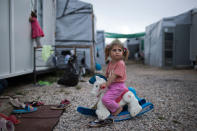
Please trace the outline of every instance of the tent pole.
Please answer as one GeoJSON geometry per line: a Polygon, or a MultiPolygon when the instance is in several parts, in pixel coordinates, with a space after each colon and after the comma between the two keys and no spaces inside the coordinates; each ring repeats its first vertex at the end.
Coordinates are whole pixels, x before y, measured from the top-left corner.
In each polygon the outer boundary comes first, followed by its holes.
{"type": "Polygon", "coordinates": [[[92,40],[93,44],[90,49],[91,53],[90,51],[91,59],[91,68],[93,72],[95,71],[94,66],[95,68],[94,63],[93,61],[96,60],[95,57],[94,53],[95,51],[95,47],[94,49],[95,43],[95,39],[94,32],[95,34],[94,21],[94,14],[92,10],[92,40]]]}
{"type": "Polygon", "coordinates": [[[34,62],[34,66],[33,70],[34,76],[34,85],[36,85],[37,78],[36,80],[37,77],[36,74],[37,76],[36,71],[36,49],[37,48],[33,47],[34,49],[34,53],[33,51],[34,55],[33,53],[34,59],[33,57],[34,62]]]}

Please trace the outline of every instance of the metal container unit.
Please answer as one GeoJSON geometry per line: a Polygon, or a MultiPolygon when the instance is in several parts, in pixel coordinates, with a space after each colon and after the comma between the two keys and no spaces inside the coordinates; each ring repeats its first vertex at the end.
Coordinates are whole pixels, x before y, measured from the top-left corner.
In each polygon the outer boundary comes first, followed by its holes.
{"type": "Polygon", "coordinates": [[[197,36],[196,38],[197,34],[197,9],[194,9],[192,12],[192,18],[191,22],[192,21],[190,33],[190,60],[194,62],[195,61],[197,65],[197,36]]]}
{"type": "Polygon", "coordinates": [[[54,0],[50,0],[39,2],[40,1],[34,0],[29,1],[25,0],[16,1],[14,0],[1,0],[0,3],[0,17],[1,15],[0,28],[1,31],[0,34],[0,79],[2,79],[20,75],[25,74],[32,73],[33,71],[34,64],[33,59],[33,48],[31,36],[31,26],[29,20],[30,14],[32,9],[36,7],[36,8],[39,6],[35,6],[35,2],[39,5],[40,2],[42,4],[42,9],[40,13],[42,14],[42,27],[46,37],[42,38],[41,44],[47,44],[54,45],[55,43],[55,15],[56,1],[54,0]]]}

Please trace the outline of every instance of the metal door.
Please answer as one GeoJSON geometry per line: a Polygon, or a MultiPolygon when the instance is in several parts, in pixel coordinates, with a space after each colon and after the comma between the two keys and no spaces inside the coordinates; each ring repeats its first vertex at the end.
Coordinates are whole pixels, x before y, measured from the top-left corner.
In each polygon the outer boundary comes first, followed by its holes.
{"type": "Polygon", "coordinates": [[[174,34],[171,32],[164,32],[164,62],[165,66],[172,66],[173,64],[173,50],[174,38],[174,34]]]}
{"type": "Polygon", "coordinates": [[[175,28],[175,45],[174,48],[175,46],[174,54],[175,52],[174,56],[175,56],[174,66],[183,66],[190,65],[189,55],[190,47],[190,30],[189,25],[177,25],[175,28]]]}

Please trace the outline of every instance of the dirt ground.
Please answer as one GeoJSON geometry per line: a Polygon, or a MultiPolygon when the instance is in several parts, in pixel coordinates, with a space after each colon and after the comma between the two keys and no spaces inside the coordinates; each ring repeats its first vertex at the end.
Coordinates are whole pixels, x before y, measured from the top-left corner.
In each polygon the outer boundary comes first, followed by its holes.
{"type": "MultiPolygon", "coordinates": [[[[127,63],[127,78],[126,85],[129,86],[134,87],[139,97],[144,98],[149,102],[154,103],[154,109],[151,111],[139,117],[129,120],[118,122],[106,127],[97,128],[97,130],[156,130],[154,131],[163,130],[175,130],[179,131],[181,130],[192,131],[197,129],[197,71],[190,69],[165,69],[147,66],[148,65],[138,64],[131,61],[127,63]]],[[[20,101],[25,101],[38,100],[43,102],[46,104],[58,104],[61,100],[66,98],[70,100],[72,104],[63,114],[59,122],[53,131],[76,130],[94,130],[85,126],[90,120],[94,120],[96,118],[80,115],[76,110],[77,106],[82,106],[91,107],[94,103],[97,100],[88,93],[91,89],[91,85],[86,82],[81,82],[75,87],[66,87],[53,83],[52,85],[39,87],[35,86],[31,83],[22,84],[22,85],[6,89],[4,93],[0,96],[10,95],[11,96],[18,95],[22,96],[20,101]]],[[[10,113],[12,109],[10,106],[4,106],[8,108],[2,108],[2,105],[6,103],[8,105],[8,101],[5,99],[0,99],[1,105],[1,111],[8,114],[10,113]]],[[[85,80],[88,81],[89,77],[86,77],[85,80]]]]}

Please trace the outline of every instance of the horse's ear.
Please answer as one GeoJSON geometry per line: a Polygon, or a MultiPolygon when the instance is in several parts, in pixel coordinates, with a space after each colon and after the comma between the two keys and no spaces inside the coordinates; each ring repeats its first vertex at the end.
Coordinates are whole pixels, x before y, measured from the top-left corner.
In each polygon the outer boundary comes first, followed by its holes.
{"type": "Polygon", "coordinates": [[[95,76],[96,81],[100,80],[101,78],[99,76],[95,76]]]}
{"type": "Polygon", "coordinates": [[[90,84],[94,84],[94,83],[96,80],[95,76],[94,76],[90,78],[89,81],[90,84]]]}
{"type": "Polygon", "coordinates": [[[105,79],[99,76],[95,76],[96,81],[103,82],[105,82],[105,79]]]}

